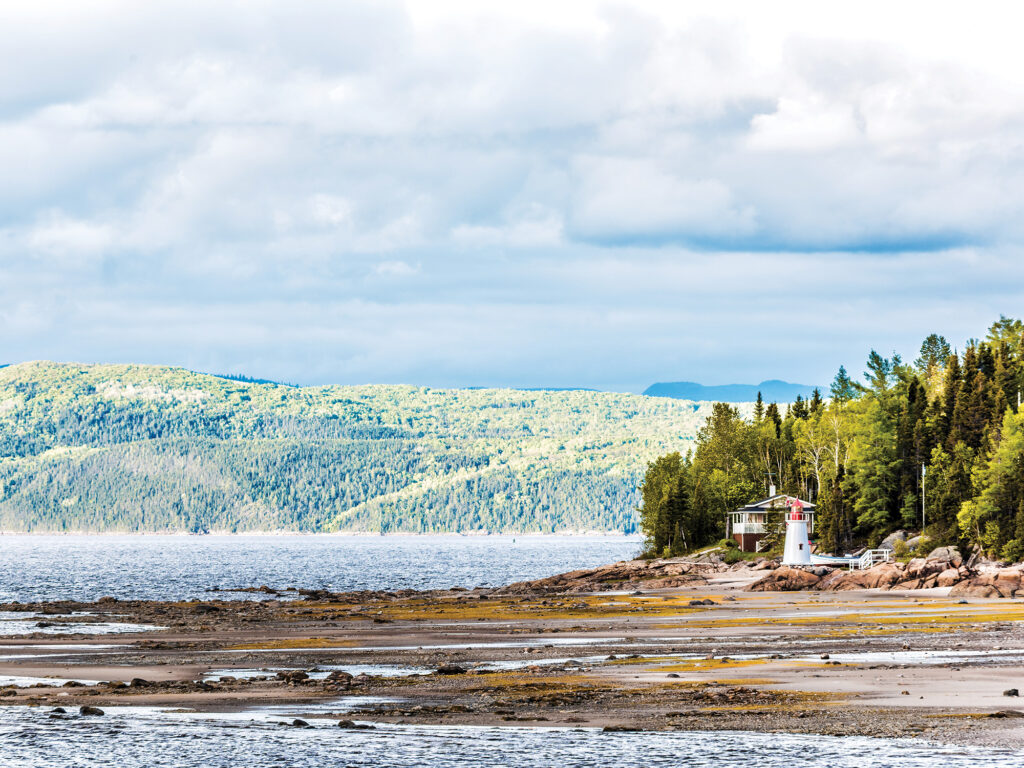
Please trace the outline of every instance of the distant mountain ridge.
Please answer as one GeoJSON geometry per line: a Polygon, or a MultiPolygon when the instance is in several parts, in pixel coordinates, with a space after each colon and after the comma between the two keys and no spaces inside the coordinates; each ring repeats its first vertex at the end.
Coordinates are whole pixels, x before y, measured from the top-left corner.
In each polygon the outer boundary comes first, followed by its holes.
{"type": "Polygon", "coordinates": [[[694,382],[666,382],[653,384],[642,393],[647,396],[662,397],[696,401],[707,401],[737,403],[755,401],[759,391],[765,402],[791,403],[798,395],[809,398],[816,386],[791,383],[780,380],[766,380],[757,385],[736,384],[707,386],[694,382]]]}

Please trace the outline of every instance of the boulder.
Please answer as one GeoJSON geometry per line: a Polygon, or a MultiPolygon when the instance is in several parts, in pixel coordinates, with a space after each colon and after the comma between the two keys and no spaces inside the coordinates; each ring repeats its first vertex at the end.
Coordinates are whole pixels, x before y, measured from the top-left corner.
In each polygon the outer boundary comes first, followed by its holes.
{"type": "Polygon", "coordinates": [[[960,567],[963,563],[963,557],[957,548],[952,546],[939,547],[931,551],[927,556],[926,561],[944,563],[951,567],[955,568],[960,567]]]}
{"type": "MultiPolygon", "coordinates": [[[[945,570],[950,567],[950,562],[941,560],[930,560],[923,558],[914,558],[907,563],[905,569],[905,575],[902,581],[909,581],[913,580],[922,581],[936,576],[945,570]]],[[[916,586],[906,588],[923,588],[923,584],[916,586]]]]}
{"type": "Polygon", "coordinates": [[[105,712],[101,709],[92,706],[84,705],[79,708],[79,714],[83,716],[104,716],[105,712]]]}
{"type": "Polygon", "coordinates": [[[987,598],[1012,597],[1019,592],[1024,593],[1021,578],[1021,570],[1017,568],[1002,568],[975,575],[962,580],[951,589],[950,596],[969,596],[987,598]]]}
{"type": "Polygon", "coordinates": [[[898,541],[906,542],[908,535],[905,530],[898,530],[885,537],[878,547],[880,549],[895,550],[895,543],[898,541]]]}
{"type": "Polygon", "coordinates": [[[963,576],[958,568],[948,568],[937,575],[936,580],[936,585],[940,587],[950,587],[954,586],[962,580],[963,576]]]}
{"type": "Polygon", "coordinates": [[[434,674],[443,675],[459,675],[466,674],[467,670],[463,667],[453,664],[449,664],[438,667],[434,674]]]}
{"type": "Polygon", "coordinates": [[[799,591],[807,589],[813,589],[821,581],[822,577],[809,570],[785,566],[781,566],[748,587],[748,591],[799,591]]]}
{"type": "Polygon", "coordinates": [[[1004,594],[992,583],[986,577],[975,577],[970,579],[966,579],[960,582],[951,589],[950,596],[965,596],[985,598],[998,598],[1010,596],[1004,594]]]}
{"type": "Polygon", "coordinates": [[[894,563],[881,563],[869,569],[846,571],[838,571],[823,582],[819,588],[823,591],[843,591],[879,588],[890,588],[906,579],[903,565],[894,563]]]}
{"type": "Polygon", "coordinates": [[[994,575],[994,584],[1002,591],[1015,591],[1020,588],[1022,579],[1021,575],[1021,571],[1015,568],[1007,568],[998,570],[994,575]]]}
{"type": "Polygon", "coordinates": [[[374,725],[363,723],[357,723],[351,720],[340,720],[337,724],[338,727],[343,729],[360,730],[369,730],[374,729],[374,725]]]}

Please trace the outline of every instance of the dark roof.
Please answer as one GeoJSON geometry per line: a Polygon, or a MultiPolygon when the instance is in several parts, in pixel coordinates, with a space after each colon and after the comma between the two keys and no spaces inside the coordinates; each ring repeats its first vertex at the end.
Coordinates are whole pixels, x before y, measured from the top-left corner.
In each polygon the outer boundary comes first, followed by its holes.
{"type": "MultiPolygon", "coordinates": [[[[786,494],[777,494],[759,501],[753,502],[742,507],[738,511],[761,511],[774,508],[779,509],[785,509],[786,494]]],[[[804,510],[813,512],[816,508],[815,504],[801,499],[804,510]]]]}

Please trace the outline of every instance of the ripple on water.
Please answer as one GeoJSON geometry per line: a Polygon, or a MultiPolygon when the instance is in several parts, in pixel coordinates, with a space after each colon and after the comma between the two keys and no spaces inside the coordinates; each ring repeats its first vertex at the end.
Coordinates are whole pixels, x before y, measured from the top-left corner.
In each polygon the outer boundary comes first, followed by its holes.
{"type": "Polygon", "coordinates": [[[15,600],[26,602],[63,599],[91,601],[107,594],[124,599],[263,599],[267,595],[232,592],[208,592],[214,586],[228,588],[268,586],[335,590],[445,589],[454,586],[495,586],[631,558],[641,547],[638,537],[608,536],[439,536],[227,535],[189,536],[159,535],[39,535],[23,536],[13,535],[0,538],[0,602],[15,600]]]}
{"type": "Polygon", "coordinates": [[[309,717],[310,729],[284,727],[275,713],[245,713],[224,717],[173,714],[139,708],[109,709],[106,718],[53,718],[39,709],[4,707],[0,709],[0,748],[5,768],[71,768],[75,766],[116,764],[121,768],[172,766],[179,768],[244,765],[248,768],[267,768],[284,765],[395,768],[460,765],[488,767],[546,768],[555,765],[567,768],[632,768],[685,765],[691,768],[747,768],[755,759],[759,768],[789,768],[794,765],[819,765],[837,768],[887,767],[926,768],[945,763],[965,764],[977,768],[1005,768],[1021,765],[1024,754],[1018,751],[939,746],[903,740],[725,732],[603,733],[590,729],[560,729],[379,725],[373,731],[349,731],[337,728],[332,721],[309,717]]]}
{"type": "Polygon", "coordinates": [[[153,625],[111,622],[59,622],[51,623],[46,621],[40,622],[36,620],[9,620],[0,620],[0,637],[14,637],[38,633],[48,635],[71,635],[75,634],[94,635],[102,635],[136,633],[163,630],[167,627],[153,625]]]}

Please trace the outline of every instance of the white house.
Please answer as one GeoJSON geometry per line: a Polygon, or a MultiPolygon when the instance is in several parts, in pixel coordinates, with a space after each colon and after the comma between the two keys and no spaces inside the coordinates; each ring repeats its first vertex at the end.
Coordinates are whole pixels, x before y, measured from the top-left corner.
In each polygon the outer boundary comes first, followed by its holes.
{"type": "MultiPolygon", "coordinates": [[[[726,527],[726,536],[731,537],[738,543],[740,550],[750,552],[759,551],[761,541],[768,533],[766,526],[772,513],[776,513],[776,519],[781,522],[784,513],[788,511],[787,499],[793,498],[783,494],[777,494],[773,485],[769,498],[754,502],[727,514],[726,527]]],[[[808,533],[814,533],[815,504],[800,499],[803,509],[803,514],[808,520],[808,533]]]]}

